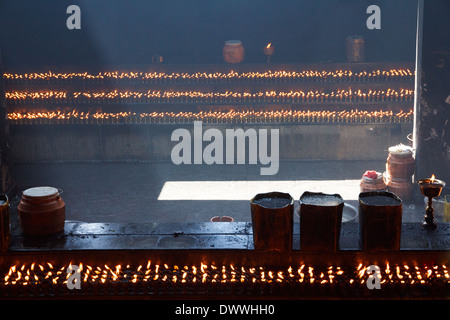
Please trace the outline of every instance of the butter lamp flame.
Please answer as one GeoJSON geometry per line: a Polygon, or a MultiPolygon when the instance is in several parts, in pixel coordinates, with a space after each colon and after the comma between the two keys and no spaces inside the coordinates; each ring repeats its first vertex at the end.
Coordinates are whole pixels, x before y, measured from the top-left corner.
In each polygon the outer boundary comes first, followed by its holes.
{"type": "Polygon", "coordinates": [[[270,43],[266,45],[263,49],[264,53],[267,57],[267,63],[270,63],[270,59],[271,57],[274,53],[274,46],[273,48],[272,43],[270,43]]]}

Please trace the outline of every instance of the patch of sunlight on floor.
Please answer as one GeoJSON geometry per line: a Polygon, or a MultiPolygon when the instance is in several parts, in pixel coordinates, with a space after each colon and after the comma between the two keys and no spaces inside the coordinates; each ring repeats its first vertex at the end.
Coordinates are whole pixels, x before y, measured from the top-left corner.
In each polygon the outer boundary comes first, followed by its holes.
{"type": "Polygon", "coordinates": [[[289,193],[297,201],[305,191],[316,192],[321,192],[329,194],[340,194],[344,200],[357,200],[360,192],[360,180],[309,180],[287,181],[166,181],[163,186],[157,200],[249,200],[259,193],[262,193],[275,191],[289,193]]]}

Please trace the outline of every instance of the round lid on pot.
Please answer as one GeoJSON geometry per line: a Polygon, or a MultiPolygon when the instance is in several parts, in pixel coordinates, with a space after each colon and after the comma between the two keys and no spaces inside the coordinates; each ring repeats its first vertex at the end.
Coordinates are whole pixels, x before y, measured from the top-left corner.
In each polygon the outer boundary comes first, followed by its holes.
{"type": "Polygon", "coordinates": [[[229,40],[225,41],[226,46],[227,45],[230,45],[235,46],[240,45],[243,43],[239,40],[229,40]]]}
{"type": "Polygon", "coordinates": [[[35,187],[24,190],[22,195],[32,198],[38,198],[56,196],[59,192],[57,188],[47,186],[44,186],[40,187],[35,187]]]}
{"type": "Polygon", "coordinates": [[[401,144],[397,144],[399,145],[392,146],[388,148],[389,153],[401,156],[408,156],[413,154],[413,149],[412,147],[401,144]]]}

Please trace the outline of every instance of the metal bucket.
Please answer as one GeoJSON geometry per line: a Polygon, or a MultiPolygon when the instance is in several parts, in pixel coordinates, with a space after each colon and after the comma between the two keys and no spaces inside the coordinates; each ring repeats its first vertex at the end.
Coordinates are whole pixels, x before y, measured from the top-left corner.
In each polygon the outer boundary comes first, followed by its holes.
{"type": "Polygon", "coordinates": [[[339,249],[339,245],[342,217],[344,202],[342,197],[337,194],[329,194],[309,192],[305,192],[300,198],[300,208],[299,212],[300,218],[300,251],[322,251],[335,252],[339,249]]]}
{"type": "Polygon", "coordinates": [[[359,194],[359,220],[360,238],[361,246],[363,251],[384,251],[399,250],[400,246],[402,215],[402,200],[396,195],[390,192],[365,192],[359,194]]]}
{"type": "Polygon", "coordinates": [[[251,201],[251,208],[254,246],[255,250],[278,251],[292,251],[293,239],[293,224],[294,202],[293,198],[288,193],[273,192],[256,195],[251,201]]]}

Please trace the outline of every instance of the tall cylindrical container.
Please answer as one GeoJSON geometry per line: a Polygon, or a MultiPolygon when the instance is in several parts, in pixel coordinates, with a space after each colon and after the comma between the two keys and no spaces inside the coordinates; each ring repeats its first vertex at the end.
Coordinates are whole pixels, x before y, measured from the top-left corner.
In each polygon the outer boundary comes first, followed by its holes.
{"type": "Polygon", "coordinates": [[[33,236],[54,234],[64,230],[65,216],[65,204],[58,189],[51,187],[34,187],[24,191],[18,207],[18,214],[21,227],[24,234],[33,236]]]}
{"type": "Polygon", "coordinates": [[[412,200],[413,196],[413,189],[414,185],[412,182],[411,178],[407,179],[397,179],[390,176],[389,176],[386,171],[383,176],[387,187],[388,191],[393,193],[403,200],[401,201],[407,202],[412,200]]]}
{"type": "Polygon", "coordinates": [[[300,250],[303,251],[321,251],[336,252],[339,248],[340,233],[341,229],[342,215],[344,204],[343,198],[337,194],[328,194],[312,192],[304,192],[300,198],[300,250]]]}
{"type": "Polygon", "coordinates": [[[415,161],[413,157],[413,153],[412,148],[406,146],[398,150],[396,146],[394,147],[390,147],[386,165],[386,171],[388,172],[389,176],[395,179],[402,179],[411,180],[414,170],[415,161]]]}
{"type": "Polygon", "coordinates": [[[293,239],[293,223],[294,201],[292,197],[287,193],[275,192],[257,194],[251,201],[251,209],[253,233],[254,245],[255,250],[276,251],[292,251],[293,239]]]}
{"type": "Polygon", "coordinates": [[[229,40],[225,42],[223,49],[223,55],[224,61],[228,63],[235,64],[242,62],[244,60],[245,52],[244,46],[243,46],[241,41],[237,40],[229,40]]]}
{"type": "Polygon", "coordinates": [[[413,150],[411,147],[400,144],[399,145],[393,146],[389,148],[389,153],[386,164],[386,171],[384,175],[384,179],[388,189],[388,191],[393,193],[400,197],[405,202],[412,200],[413,190],[413,186],[412,178],[414,173],[415,161],[413,154],[413,150]]]}
{"type": "Polygon", "coordinates": [[[0,194],[0,252],[5,252],[8,250],[11,240],[10,218],[9,215],[9,201],[7,195],[3,194],[0,194]]]}
{"type": "Polygon", "coordinates": [[[363,251],[382,251],[399,250],[401,237],[402,209],[402,200],[396,195],[390,192],[365,192],[359,194],[359,220],[360,240],[363,251]]]}
{"type": "Polygon", "coordinates": [[[444,198],[444,204],[443,221],[446,222],[450,222],[450,195],[445,195],[444,198]]]}
{"type": "Polygon", "coordinates": [[[350,36],[346,38],[346,42],[347,60],[349,62],[364,62],[365,60],[365,41],[363,37],[361,36],[357,35],[355,36],[350,36]]]}

